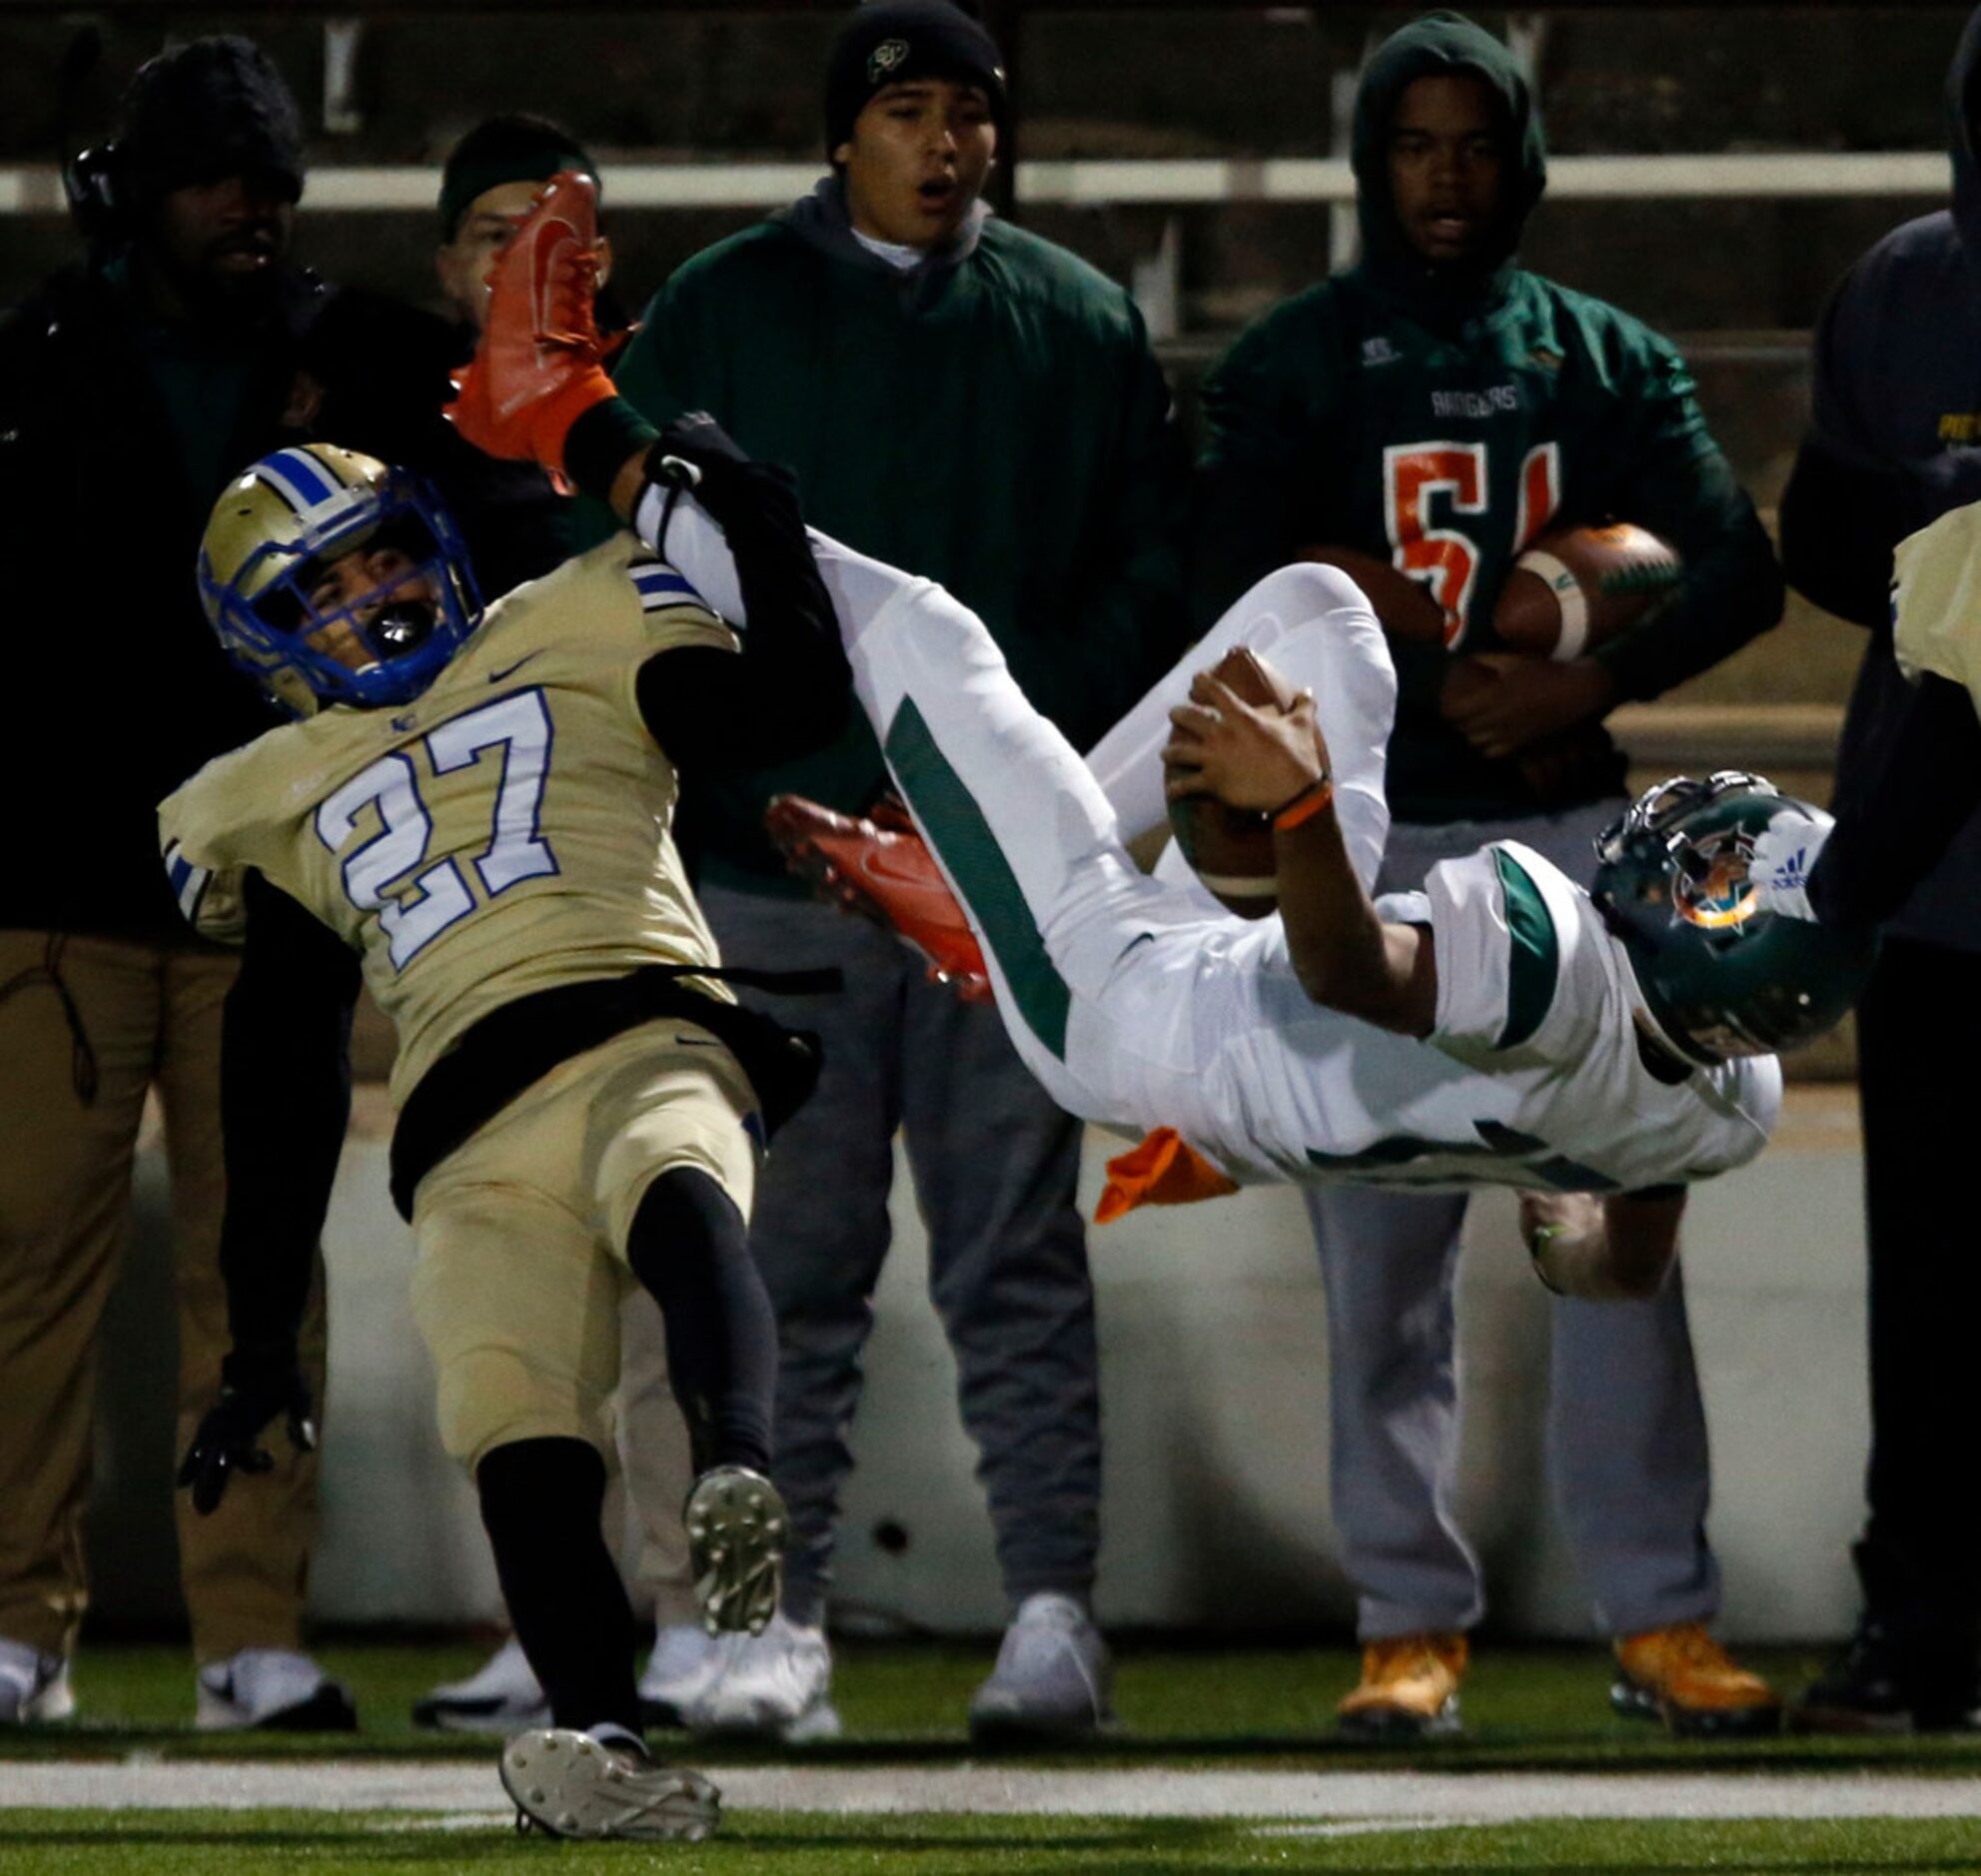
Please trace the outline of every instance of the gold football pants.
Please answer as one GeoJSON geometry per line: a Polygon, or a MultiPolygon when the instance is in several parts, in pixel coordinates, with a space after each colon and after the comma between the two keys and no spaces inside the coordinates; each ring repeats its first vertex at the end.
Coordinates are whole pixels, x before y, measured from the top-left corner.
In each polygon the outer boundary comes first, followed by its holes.
{"type": "Polygon", "coordinates": [[[437,1366],[441,1435],[448,1451],[471,1471],[496,1445],[540,1436],[588,1440],[612,1463],[611,1398],[620,1372],[620,1306],[635,1284],[624,1258],[631,1220],[651,1180],[673,1167],[693,1166],[718,1182],[747,1218],[754,1183],[755,1149],[745,1123],[754,1106],[748,1082],[726,1049],[694,1024],[668,1019],[642,1025],[560,1065],[512,1101],[423,1178],[415,1197],[414,1314],[437,1366]]]}
{"type": "MultiPolygon", "coordinates": [[[[199,1417],[214,1400],[229,1339],[218,1252],[225,1191],[219,1104],[221,1010],[238,965],[226,955],[87,936],[0,930],[0,1637],[67,1653],[88,1600],[84,1545],[99,1326],[121,1260],[138,1135],[148,1089],[159,1091],[170,1173],[179,1353],[176,1451],[184,1451],[199,1417]]],[[[298,1648],[308,1562],[317,1527],[317,1458],[294,1453],[279,1429],[268,1445],[278,1463],[270,1474],[237,1477],[218,1511],[202,1519],[174,1492],[182,1581],[198,1660],[219,1659],[245,1647],[298,1648]]],[[[304,1332],[305,1371],[321,1404],[324,1380],[324,1317],[321,1267],[304,1332]]]]}

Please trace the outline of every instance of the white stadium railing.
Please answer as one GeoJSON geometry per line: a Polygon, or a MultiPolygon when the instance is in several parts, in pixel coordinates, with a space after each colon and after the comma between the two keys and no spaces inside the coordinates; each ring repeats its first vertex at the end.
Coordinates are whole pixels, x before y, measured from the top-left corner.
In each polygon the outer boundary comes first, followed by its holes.
{"type": "MultiPolygon", "coordinates": [[[[1951,184],[1945,152],[1841,153],[1816,152],[1553,157],[1548,164],[1551,199],[1730,199],[1945,196],[1951,184]]],[[[1346,160],[1293,158],[1020,160],[1016,194],[1023,205],[1182,205],[1220,202],[1349,203],[1355,190],[1346,160]]],[[[620,209],[765,208],[781,205],[807,190],[821,172],[817,163],[766,162],[604,163],[606,197],[620,209]]],[[[431,211],[439,170],[424,166],[323,166],[311,171],[304,208],[352,214],[431,211]]],[[[0,167],[0,215],[53,214],[64,207],[59,178],[53,166],[0,167]]]]}

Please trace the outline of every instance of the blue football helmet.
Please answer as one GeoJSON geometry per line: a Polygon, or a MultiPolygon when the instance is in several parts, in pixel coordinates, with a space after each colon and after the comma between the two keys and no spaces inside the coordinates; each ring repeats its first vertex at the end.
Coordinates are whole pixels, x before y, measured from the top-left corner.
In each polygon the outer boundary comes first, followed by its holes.
{"type": "Polygon", "coordinates": [[[1648,790],[1596,842],[1598,865],[1590,896],[1624,949],[1647,1011],[1666,1043],[1690,1061],[1710,1066],[1731,1057],[1779,1053],[1804,1045],[1839,1022],[1863,987],[1875,953],[1875,941],[1865,933],[1834,930],[1815,921],[1802,888],[1833,822],[1821,809],[1781,793],[1765,778],[1742,771],[1719,771],[1701,781],[1679,776],[1648,790]]]}
{"type": "Polygon", "coordinates": [[[333,445],[312,442],[265,457],[228,485],[213,510],[200,550],[197,579],[206,611],[228,657],[281,706],[300,717],[337,703],[374,707],[402,704],[424,691],[480,621],[482,606],[465,545],[452,518],[423,477],[333,445]],[[355,595],[330,578],[331,569],[350,552],[392,550],[395,569],[355,595]]]}

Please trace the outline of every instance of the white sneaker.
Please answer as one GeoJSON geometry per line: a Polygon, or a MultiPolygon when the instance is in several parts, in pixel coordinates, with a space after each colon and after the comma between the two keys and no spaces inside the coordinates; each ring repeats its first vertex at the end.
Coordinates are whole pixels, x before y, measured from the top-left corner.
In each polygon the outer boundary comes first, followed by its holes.
{"type": "Polygon", "coordinates": [[[637,1686],[643,1722],[650,1727],[681,1727],[689,1704],[713,1681],[722,1658],[721,1643],[693,1622],[662,1625],[656,1633],[655,1644],[637,1686]]]}
{"type": "Polygon", "coordinates": [[[720,1822],[719,1794],[713,1784],[695,1772],[655,1765],[633,1749],[609,1746],[578,1730],[551,1728],[526,1731],[507,1743],[500,1761],[500,1780],[524,1818],[555,1838],[700,1841],[710,1835],[720,1822]]]}
{"type": "Polygon", "coordinates": [[[803,1743],[834,1738],[841,1732],[840,1718],[829,1700],[831,1665],[830,1651],[821,1627],[797,1625],[779,1612],[760,1635],[734,1634],[720,1639],[721,1657],[713,1680],[689,1703],[684,1716],[689,1730],[697,1735],[803,1743]]]}
{"type": "Polygon", "coordinates": [[[201,1730],[356,1731],[357,1713],[348,1689],[332,1679],[306,1654],[283,1650],[249,1648],[198,1668],[196,1727],[201,1730]]]}
{"type": "Polygon", "coordinates": [[[463,1680],[439,1686],[412,1706],[414,1725],[425,1728],[489,1733],[506,1736],[528,1727],[547,1727],[550,1716],[548,1703],[518,1641],[511,1637],[475,1674],[463,1680]]]}
{"type": "Polygon", "coordinates": [[[66,1656],[41,1651],[27,1644],[0,1637],[0,1725],[62,1720],[71,1717],[76,1706],[69,1679],[69,1664],[66,1656]]]}
{"type": "Polygon", "coordinates": [[[1112,1722],[1110,1657],[1106,1644],[1083,1604],[1070,1595],[1047,1591],[1026,1596],[1006,1631],[993,1672],[974,1694],[969,1709],[970,1736],[977,1743],[1040,1743],[1088,1738],[1112,1722]]]}
{"type": "Polygon", "coordinates": [[[748,1467],[730,1464],[711,1468],[697,1477],[682,1508],[694,1591],[707,1631],[761,1633],[775,1613],[781,1586],[781,1565],[789,1521],[781,1497],[768,1477],[748,1467]]]}

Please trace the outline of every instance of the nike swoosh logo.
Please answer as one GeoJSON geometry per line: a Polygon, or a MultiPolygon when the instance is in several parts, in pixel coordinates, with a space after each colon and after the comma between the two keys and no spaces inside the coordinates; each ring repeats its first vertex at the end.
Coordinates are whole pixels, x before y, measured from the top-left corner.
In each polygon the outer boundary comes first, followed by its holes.
{"type": "Polygon", "coordinates": [[[532,651],[505,667],[491,673],[488,681],[492,684],[500,683],[511,676],[540,653],[536,651],[532,651]]]}
{"type": "Polygon", "coordinates": [[[712,1048],[720,1046],[711,1040],[681,1035],[677,1035],[674,1039],[676,1045],[686,1047],[705,1047],[712,1048]]]}

